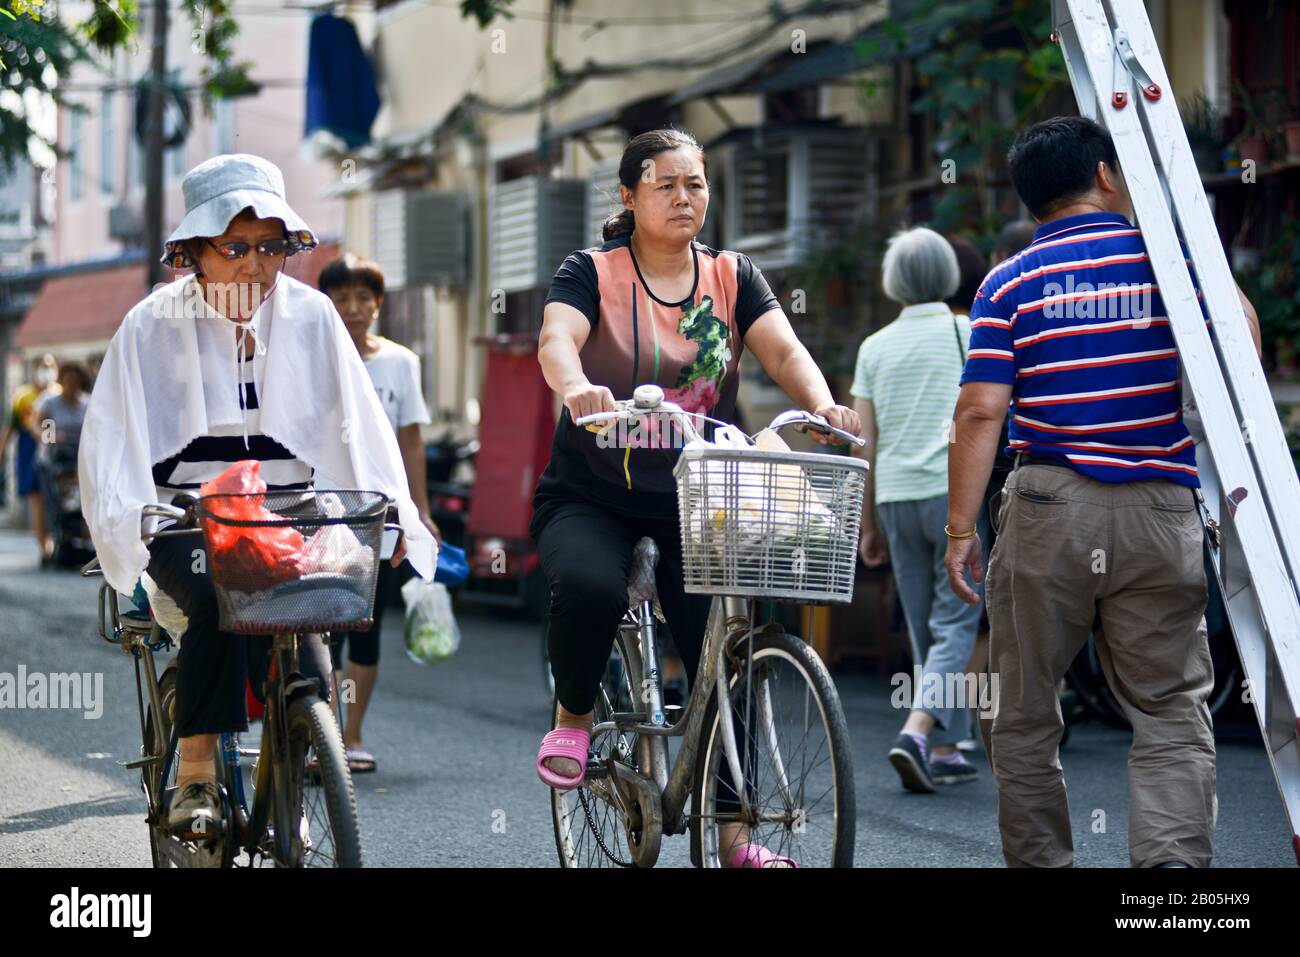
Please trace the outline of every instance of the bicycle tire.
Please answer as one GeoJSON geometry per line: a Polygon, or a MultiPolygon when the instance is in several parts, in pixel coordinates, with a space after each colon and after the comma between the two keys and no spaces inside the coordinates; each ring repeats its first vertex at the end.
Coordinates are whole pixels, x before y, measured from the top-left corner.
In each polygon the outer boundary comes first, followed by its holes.
{"type": "MultiPolygon", "coordinates": [[[[614,807],[591,790],[585,783],[566,792],[550,789],[553,829],[560,866],[566,868],[631,867],[636,856],[629,844],[647,837],[657,841],[661,835],[643,835],[626,827],[614,807]]],[[[633,648],[624,626],[620,626],[594,705],[593,723],[604,721],[610,710],[633,711],[636,699],[630,677],[641,673],[639,652],[633,648]]],[[[637,749],[636,734],[604,735],[592,741],[591,756],[608,757],[617,750],[623,762],[635,770],[637,749]]],[[[657,849],[642,849],[642,856],[657,857],[657,849]]],[[[555,700],[552,719],[558,717],[559,703],[555,700]]]]}
{"type": "MultiPolygon", "coordinates": [[[[807,643],[781,630],[779,626],[768,626],[753,634],[750,655],[755,665],[765,666],[767,661],[790,664],[810,694],[828,746],[832,801],[831,842],[829,867],[853,867],[856,829],[856,799],[848,727],[837,691],[825,665],[807,643]]],[[[692,800],[692,826],[693,859],[702,867],[722,867],[716,825],[711,825],[717,802],[718,772],[725,759],[721,735],[716,692],[710,695],[700,732],[692,800]]],[[[737,647],[743,667],[730,678],[729,686],[733,701],[738,703],[748,694],[740,682],[748,683],[744,643],[737,647]]],[[[810,821],[809,808],[797,808],[784,830],[791,835],[801,835],[810,821]]],[[[793,839],[784,838],[774,850],[799,862],[793,839]]],[[[761,828],[752,837],[757,843],[764,843],[764,832],[761,828]]]]}
{"type": "Polygon", "coordinates": [[[312,693],[293,698],[287,705],[285,720],[288,754],[276,754],[273,769],[273,818],[276,836],[273,843],[277,867],[362,867],[362,849],[355,793],[347,764],[344,745],[330,706],[312,693]],[[309,784],[306,764],[311,755],[319,762],[318,783],[309,784]],[[323,807],[311,798],[315,790],[324,798],[323,807]]]}

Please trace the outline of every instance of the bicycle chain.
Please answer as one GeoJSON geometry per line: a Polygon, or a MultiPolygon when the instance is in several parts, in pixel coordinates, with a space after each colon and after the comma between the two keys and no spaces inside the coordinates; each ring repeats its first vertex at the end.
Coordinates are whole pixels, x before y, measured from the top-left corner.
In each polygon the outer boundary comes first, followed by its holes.
{"type": "Polygon", "coordinates": [[[586,797],[585,788],[580,787],[577,791],[578,798],[583,808],[588,825],[598,845],[607,858],[617,866],[627,868],[633,867],[632,862],[625,862],[614,856],[606,845],[593,817],[586,797]]]}

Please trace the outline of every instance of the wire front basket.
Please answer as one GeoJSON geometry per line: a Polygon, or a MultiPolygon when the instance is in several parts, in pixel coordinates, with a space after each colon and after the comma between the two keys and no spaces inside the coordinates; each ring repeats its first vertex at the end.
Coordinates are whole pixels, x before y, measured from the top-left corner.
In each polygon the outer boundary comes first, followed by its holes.
{"type": "Polygon", "coordinates": [[[351,490],[305,491],[209,495],[199,498],[197,509],[217,600],[222,631],[256,635],[368,630],[374,622],[373,606],[388,499],[383,493],[351,490]]]}
{"type": "Polygon", "coordinates": [[[817,603],[847,603],[852,597],[867,463],[845,456],[746,449],[699,448],[683,450],[674,471],[678,492],[686,592],[817,603]]]}

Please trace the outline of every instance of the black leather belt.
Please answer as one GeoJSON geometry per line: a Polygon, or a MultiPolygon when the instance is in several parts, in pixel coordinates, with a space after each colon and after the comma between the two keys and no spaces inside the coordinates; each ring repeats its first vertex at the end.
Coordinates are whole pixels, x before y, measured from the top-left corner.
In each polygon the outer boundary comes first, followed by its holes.
{"type": "Polygon", "coordinates": [[[1032,455],[1024,453],[1016,453],[1014,467],[1017,468],[1023,465],[1038,465],[1062,468],[1072,468],[1068,463],[1058,459],[1032,455]]]}

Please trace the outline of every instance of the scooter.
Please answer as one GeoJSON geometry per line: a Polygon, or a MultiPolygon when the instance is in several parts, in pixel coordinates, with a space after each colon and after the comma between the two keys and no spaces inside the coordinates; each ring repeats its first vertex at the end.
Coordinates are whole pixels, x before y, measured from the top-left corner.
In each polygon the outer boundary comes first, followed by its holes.
{"type": "Polygon", "coordinates": [[[53,561],[56,566],[64,568],[81,567],[94,556],[94,547],[82,510],[77,465],[77,445],[64,442],[50,446],[49,459],[44,466],[50,515],[48,519],[54,543],[53,561]]]}
{"type": "Polygon", "coordinates": [[[448,433],[425,446],[428,495],[431,515],[448,543],[464,548],[473,480],[473,463],[480,446],[478,439],[459,439],[448,433]]]}

